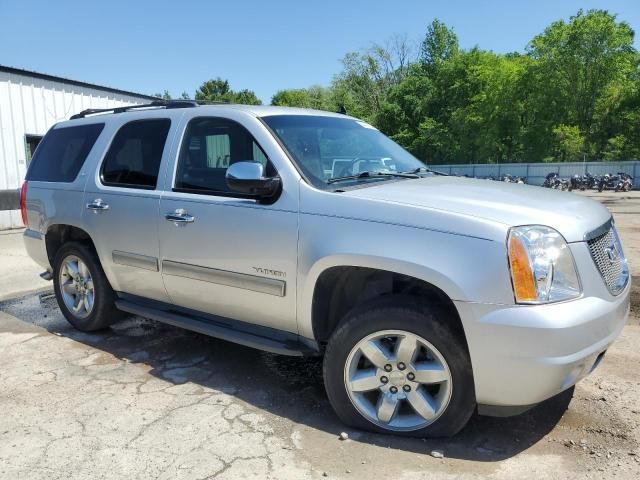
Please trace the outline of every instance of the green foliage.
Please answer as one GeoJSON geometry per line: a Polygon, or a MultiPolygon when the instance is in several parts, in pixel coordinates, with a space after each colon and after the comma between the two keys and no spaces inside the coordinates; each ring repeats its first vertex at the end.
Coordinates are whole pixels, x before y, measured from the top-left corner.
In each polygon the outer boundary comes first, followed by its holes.
{"type": "Polygon", "coordinates": [[[163,93],[157,93],[153,94],[153,96],[164,100],[171,100],[172,98],[172,97],[168,91],[168,90],[165,89],[163,93]]]}
{"type": "Polygon", "coordinates": [[[275,106],[281,106],[294,107],[309,108],[310,104],[310,98],[307,89],[290,89],[288,90],[281,90],[274,94],[271,100],[271,104],[275,106]]]}
{"type": "MultiPolygon", "coordinates": [[[[424,39],[414,49],[404,36],[396,35],[383,44],[375,43],[362,51],[347,53],[342,60],[342,69],[334,78],[330,86],[280,90],[271,99],[272,105],[308,108],[347,113],[373,124],[421,159],[429,163],[460,163],[605,160],[640,159],[640,55],[633,45],[634,33],[630,26],[605,10],[579,11],[567,21],[555,21],[528,43],[525,53],[498,54],[478,48],[461,49],[454,31],[437,18],[426,27],[424,39]]],[[[234,92],[227,80],[218,77],[203,83],[194,95],[197,101],[261,104],[254,92],[246,89],[234,92]]],[[[157,97],[168,99],[172,96],[166,90],[157,97]]],[[[190,98],[184,91],[180,98],[190,98]]]]}
{"type": "Polygon", "coordinates": [[[253,91],[246,89],[238,91],[232,90],[228,81],[218,77],[210,80],[203,83],[195,93],[195,100],[202,102],[218,102],[257,105],[263,104],[253,91]]]}
{"type": "Polygon", "coordinates": [[[530,42],[524,54],[515,53],[502,55],[476,48],[460,49],[456,34],[442,22],[435,20],[428,26],[416,58],[412,62],[411,48],[403,37],[395,37],[384,45],[375,44],[363,51],[349,53],[343,59],[343,69],[335,77],[330,87],[280,91],[272,98],[272,104],[316,108],[336,111],[343,107],[349,114],[372,123],[418,157],[430,163],[565,161],[588,159],[631,159],[640,157],[640,55],[633,45],[634,33],[628,24],[605,10],[580,11],[567,21],[554,22],[530,42]],[[311,89],[319,89],[313,97],[311,89]]]}
{"type": "Polygon", "coordinates": [[[580,11],[567,22],[561,21],[555,22],[542,33],[534,38],[528,48],[528,54],[534,60],[529,71],[529,86],[528,111],[539,130],[537,136],[530,139],[532,150],[544,150],[549,146],[545,144],[549,137],[548,133],[559,124],[577,125],[585,139],[585,146],[590,155],[600,156],[611,135],[597,119],[605,120],[599,108],[608,108],[609,102],[602,100],[620,88],[637,69],[638,53],[633,47],[634,32],[626,22],[616,22],[616,17],[603,10],[592,10],[586,13],[580,11]]]}
{"type": "Polygon", "coordinates": [[[230,102],[233,103],[248,105],[261,105],[262,101],[260,100],[252,90],[244,89],[237,92],[233,92],[231,98],[230,102]]]}
{"type": "Polygon", "coordinates": [[[560,125],[552,129],[555,142],[555,148],[556,152],[555,159],[557,161],[579,161],[583,155],[585,140],[578,126],[560,125]]]}
{"type": "Polygon", "coordinates": [[[457,35],[443,23],[436,18],[427,28],[426,36],[421,45],[420,58],[420,62],[427,67],[436,66],[443,62],[447,61],[458,53],[459,48],[457,35]]]}
{"type": "Polygon", "coordinates": [[[335,101],[334,92],[330,89],[319,86],[313,86],[306,89],[298,89],[280,90],[272,97],[271,104],[278,106],[309,108],[328,111],[339,111],[335,101]]]}

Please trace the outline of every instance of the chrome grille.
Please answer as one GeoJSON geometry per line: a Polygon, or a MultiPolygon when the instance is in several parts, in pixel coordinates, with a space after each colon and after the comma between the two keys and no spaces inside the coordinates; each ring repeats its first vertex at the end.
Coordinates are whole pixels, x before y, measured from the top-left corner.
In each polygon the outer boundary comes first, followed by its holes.
{"type": "Polygon", "coordinates": [[[614,295],[618,294],[623,290],[627,283],[629,275],[627,263],[623,253],[620,241],[614,226],[613,225],[603,233],[587,241],[591,255],[609,291],[614,295]]]}

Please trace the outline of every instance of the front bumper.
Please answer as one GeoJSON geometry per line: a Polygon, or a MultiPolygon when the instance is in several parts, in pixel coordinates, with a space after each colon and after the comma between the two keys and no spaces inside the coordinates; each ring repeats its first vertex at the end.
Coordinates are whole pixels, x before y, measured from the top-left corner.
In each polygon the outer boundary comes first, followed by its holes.
{"type": "Polygon", "coordinates": [[[603,354],[618,336],[626,322],[630,307],[630,285],[619,295],[585,296],[579,299],[555,304],[531,306],[517,305],[491,305],[463,302],[455,302],[463,321],[473,368],[477,404],[483,405],[485,411],[490,411],[488,407],[523,407],[532,406],[569,388],[592,371],[602,358],[603,354]]]}

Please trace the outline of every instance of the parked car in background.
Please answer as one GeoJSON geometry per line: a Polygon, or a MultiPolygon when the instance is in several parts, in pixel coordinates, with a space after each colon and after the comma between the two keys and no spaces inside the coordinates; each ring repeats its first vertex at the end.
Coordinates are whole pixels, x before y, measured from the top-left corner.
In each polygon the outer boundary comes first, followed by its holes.
{"type": "Polygon", "coordinates": [[[629,270],[612,217],[605,207],[587,198],[528,186],[438,175],[370,125],[355,118],[326,112],[276,107],[228,105],[200,106],[193,102],[175,101],[138,107],[86,111],[54,126],[39,144],[20,194],[27,252],[45,269],[42,277],[52,279],[59,308],[72,325],[85,332],[108,327],[128,312],[231,341],[285,355],[323,355],[326,392],[338,416],[348,425],[377,432],[422,436],[448,436],[460,431],[473,413],[504,415],[519,413],[569,388],[596,368],[624,326],[629,309],[629,270]]]}

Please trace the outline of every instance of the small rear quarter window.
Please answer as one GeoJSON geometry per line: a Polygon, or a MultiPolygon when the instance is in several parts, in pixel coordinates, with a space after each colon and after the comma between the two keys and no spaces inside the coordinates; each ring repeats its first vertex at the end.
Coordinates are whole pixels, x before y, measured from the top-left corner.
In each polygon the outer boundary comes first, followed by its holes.
{"type": "Polygon", "coordinates": [[[31,181],[60,182],[73,182],[77,176],[88,155],[104,127],[104,123],[82,125],[51,129],[42,140],[38,146],[32,159],[27,173],[26,180],[31,181]]]}

